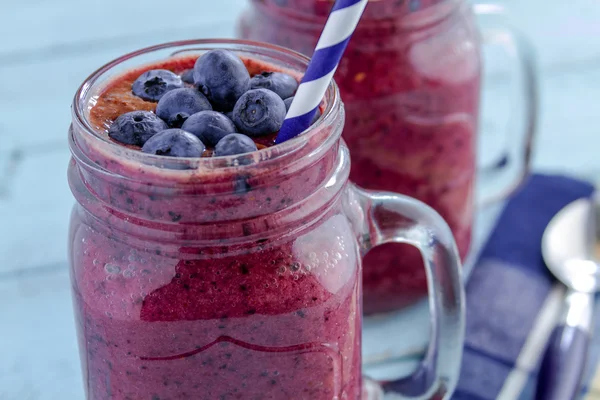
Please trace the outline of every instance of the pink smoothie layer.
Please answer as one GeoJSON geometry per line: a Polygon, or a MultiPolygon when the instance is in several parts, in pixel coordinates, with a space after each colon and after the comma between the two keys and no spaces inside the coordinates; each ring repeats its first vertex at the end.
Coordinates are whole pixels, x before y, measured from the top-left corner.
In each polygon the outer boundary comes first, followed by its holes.
{"type": "MultiPolygon", "coordinates": [[[[468,254],[473,218],[473,187],[475,175],[476,137],[480,79],[479,40],[468,11],[460,7],[451,6],[449,1],[430,0],[421,2],[383,0],[368,4],[363,17],[349,44],[335,77],[340,89],[347,113],[343,136],[351,151],[351,180],[364,188],[402,193],[426,202],[443,216],[452,229],[462,258],[468,254]]],[[[383,245],[369,252],[363,262],[364,312],[375,313],[401,308],[425,296],[427,288],[425,271],[418,251],[407,245],[383,245]]],[[[240,22],[240,36],[249,39],[265,41],[289,47],[311,55],[332,2],[316,0],[254,0],[252,9],[240,22]]]]}
{"type": "MultiPolygon", "coordinates": [[[[69,169],[70,185],[79,203],[73,211],[70,237],[72,273],[81,356],[88,399],[136,400],[293,399],[320,400],[360,398],[360,332],[359,265],[355,239],[346,218],[334,207],[320,214],[316,223],[314,214],[296,222],[294,231],[280,222],[288,213],[288,207],[300,201],[322,184],[335,159],[333,152],[307,168],[294,172],[291,180],[286,165],[274,165],[257,173],[239,167],[236,171],[208,176],[131,166],[126,160],[119,161],[91,148],[88,155],[96,164],[130,179],[113,178],[78,169],[73,161],[69,169]],[[197,243],[210,232],[211,244],[197,243]]],[[[132,96],[130,83],[146,69],[165,68],[178,73],[193,66],[194,57],[165,62],[127,73],[108,85],[89,114],[92,124],[104,129],[120,114],[137,109],[152,110],[155,105],[132,96]]],[[[245,60],[251,74],[274,68],[245,60]]]]}

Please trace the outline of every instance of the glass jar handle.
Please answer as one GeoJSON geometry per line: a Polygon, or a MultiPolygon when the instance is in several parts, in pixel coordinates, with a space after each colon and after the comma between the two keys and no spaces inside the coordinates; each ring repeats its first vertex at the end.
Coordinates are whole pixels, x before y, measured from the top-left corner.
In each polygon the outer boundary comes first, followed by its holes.
{"type": "MultiPolygon", "coordinates": [[[[355,226],[361,235],[361,249],[363,255],[372,248],[385,243],[406,243],[417,247],[422,255],[427,274],[430,311],[432,318],[431,338],[429,348],[418,369],[411,376],[393,381],[379,382],[380,387],[384,393],[395,393],[398,399],[440,399],[454,390],[459,375],[465,328],[464,289],[459,254],[450,229],[440,215],[430,207],[419,201],[406,196],[385,192],[374,192],[363,190],[349,183],[349,197],[365,217],[360,219],[360,226],[355,226]]],[[[373,385],[373,381],[367,380],[367,385],[373,385]]]]}
{"type": "Polygon", "coordinates": [[[537,123],[538,109],[538,89],[534,50],[524,34],[512,25],[504,10],[501,6],[488,4],[477,4],[473,8],[479,22],[484,22],[481,28],[483,43],[487,45],[492,44],[500,46],[508,56],[517,63],[517,77],[520,88],[516,93],[516,98],[511,103],[511,117],[506,135],[506,146],[503,150],[501,158],[493,165],[482,167],[478,172],[477,184],[478,192],[482,194],[477,200],[477,205],[481,207],[505,198],[513,192],[523,181],[530,169],[532,146],[537,123]]]}

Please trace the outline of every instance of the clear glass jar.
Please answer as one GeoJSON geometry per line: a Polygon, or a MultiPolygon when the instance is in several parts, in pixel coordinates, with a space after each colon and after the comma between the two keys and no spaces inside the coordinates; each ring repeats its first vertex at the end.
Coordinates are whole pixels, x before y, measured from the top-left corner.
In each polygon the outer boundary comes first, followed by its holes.
{"type": "MultiPolygon", "coordinates": [[[[464,299],[457,252],[449,229],[440,216],[420,202],[406,197],[366,192],[347,182],[350,168],[347,148],[340,139],[345,116],[336,86],[332,85],[326,94],[324,115],[307,133],[278,146],[235,157],[180,159],[148,155],[111,142],[103,127],[91,122],[90,112],[100,93],[124,72],[149,70],[153,66],[192,65],[198,55],[213,48],[226,48],[264,68],[303,71],[308,60],[286,49],[244,42],[207,40],[160,45],[121,57],[98,70],[80,88],[75,98],[69,142],[73,157],[68,170],[69,183],[77,202],[72,212],[69,244],[74,304],[87,399],[247,398],[268,399],[361,399],[361,255],[373,246],[392,241],[404,241],[418,247],[425,257],[435,291],[436,358],[427,370],[433,374],[428,387],[418,389],[427,395],[452,391],[457,378],[464,330],[464,299]]],[[[389,384],[377,389],[397,392],[406,390],[389,384]]]]}
{"type": "MultiPolygon", "coordinates": [[[[411,1],[381,0],[369,2],[335,75],[346,109],[346,126],[343,136],[350,150],[352,161],[350,179],[361,187],[400,193],[422,200],[440,213],[451,227],[463,261],[469,252],[474,216],[474,197],[481,72],[481,39],[470,4],[462,0],[433,0],[411,1]]],[[[251,0],[249,9],[240,20],[238,36],[248,39],[264,41],[288,47],[307,55],[311,55],[334,0],[251,0]]],[[[392,244],[376,248],[366,256],[363,274],[364,294],[364,311],[368,314],[402,308],[425,296],[427,292],[426,277],[419,252],[405,245],[392,244]]]]}

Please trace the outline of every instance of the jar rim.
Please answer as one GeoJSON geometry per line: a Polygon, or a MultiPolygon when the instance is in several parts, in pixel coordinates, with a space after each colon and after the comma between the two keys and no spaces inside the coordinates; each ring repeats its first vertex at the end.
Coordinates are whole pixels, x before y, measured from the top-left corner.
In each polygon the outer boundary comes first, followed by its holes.
{"type": "MultiPolygon", "coordinates": [[[[443,20],[457,8],[468,3],[464,0],[440,0],[440,2],[424,8],[402,13],[392,14],[386,13],[385,15],[376,17],[363,16],[357,28],[359,30],[372,27],[383,28],[390,26],[399,29],[414,29],[429,25],[435,24],[441,20],[443,20]]],[[[264,3],[264,0],[251,0],[254,6],[273,17],[278,14],[286,18],[286,24],[289,23],[302,26],[309,28],[322,29],[328,16],[326,15],[312,14],[279,6],[276,13],[275,8],[264,3]]],[[[371,2],[378,2],[383,0],[368,0],[371,2]]]]}
{"type": "MultiPolygon", "coordinates": [[[[184,174],[197,172],[199,168],[205,171],[245,167],[291,155],[304,146],[323,129],[334,124],[339,117],[342,104],[337,84],[332,80],[325,94],[325,109],[321,116],[313,125],[296,137],[280,144],[244,154],[230,156],[191,158],[177,158],[147,154],[135,149],[128,148],[110,140],[106,134],[102,134],[92,124],[87,113],[91,108],[90,104],[94,101],[93,97],[101,83],[100,79],[115,68],[128,61],[161,51],[172,50],[171,58],[186,52],[200,53],[219,48],[226,48],[235,52],[244,52],[250,56],[283,57],[290,68],[305,70],[310,59],[302,54],[280,46],[255,41],[232,39],[201,39],[169,42],[139,49],[112,60],[99,68],[86,78],[75,94],[72,105],[73,131],[82,132],[89,145],[107,154],[119,154],[121,158],[147,165],[164,165],[167,161],[170,168],[184,174]]],[[[332,129],[331,133],[313,149],[318,153],[332,146],[339,138],[341,130],[332,129]]],[[[78,159],[86,158],[72,133],[70,138],[72,151],[78,159]]]]}

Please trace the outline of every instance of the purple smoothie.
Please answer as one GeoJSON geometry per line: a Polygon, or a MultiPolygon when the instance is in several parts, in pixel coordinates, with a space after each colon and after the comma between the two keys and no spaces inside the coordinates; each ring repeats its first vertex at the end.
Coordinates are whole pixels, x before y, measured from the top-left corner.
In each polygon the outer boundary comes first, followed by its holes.
{"type": "MultiPolygon", "coordinates": [[[[153,110],[153,105],[131,95],[130,82],[146,70],[163,67],[179,74],[193,65],[196,57],[184,56],[144,66],[127,66],[125,74],[109,76],[113,63],[90,78],[91,86],[83,86],[76,98],[70,140],[73,158],[67,175],[77,204],[73,209],[69,242],[74,304],[87,399],[150,400],[197,399],[360,399],[360,355],[361,293],[359,252],[350,222],[345,215],[341,194],[350,169],[338,142],[343,114],[332,88],[328,95],[325,116],[304,138],[235,158],[179,160],[153,156],[111,142],[105,130],[119,114],[136,109],[153,110]]],[[[245,63],[251,73],[304,67],[297,57],[258,47],[244,46],[245,63]]]]}
{"type": "MultiPolygon", "coordinates": [[[[350,149],[352,160],[351,180],[361,187],[405,194],[423,201],[440,213],[451,227],[462,258],[466,257],[470,245],[474,210],[473,201],[481,67],[479,37],[468,3],[456,0],[430,0],[412,1],[381,0],[370,1],[335,75],[346,107],[346,125],[342,136],[350,149]]],[[[308,55],[312,54],[334,0],[251,0],[249,9],[240,22],[239,37],[282,45],[308,55]]],[[[399,309],[425,297],[427,293],[427,280],[420,253],[410,245],[388,244],[374,249],[365,257],[363,275],[365,313],[369,314],[399,309]]]]}

